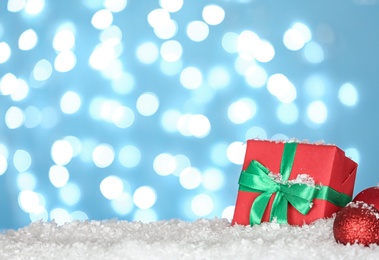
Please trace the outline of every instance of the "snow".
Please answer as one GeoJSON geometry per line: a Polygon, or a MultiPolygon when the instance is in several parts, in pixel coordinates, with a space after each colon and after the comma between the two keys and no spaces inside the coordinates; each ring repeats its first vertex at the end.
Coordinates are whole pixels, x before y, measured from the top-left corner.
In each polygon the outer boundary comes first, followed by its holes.
{"type": "Polygon", "coordinates": [[[365,247],[358,245],[343,245],[335,242],[332,231],[333,219],[320,219],[309,225],[299,226],[280,225],[276,223],[264,223],[252,227],[248,226],[231,226],[227,219],[200,219],[194,222],[188,222],[177,220],[161,221],[146,223],[111,220],[103,221],[70,222],[60,226],[53,222],[35,222],[19,230],[8,230],[0,235],[0,259],[164,259],[310,259],[378,259],[379,253],[379,245],[372,245],[365,247]]]}

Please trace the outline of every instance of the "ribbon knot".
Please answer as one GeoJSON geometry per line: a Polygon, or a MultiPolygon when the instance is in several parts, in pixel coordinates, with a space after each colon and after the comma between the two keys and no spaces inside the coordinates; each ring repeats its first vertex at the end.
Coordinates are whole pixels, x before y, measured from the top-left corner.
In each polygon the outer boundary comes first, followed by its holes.
{"type": "Polygon", "coordinates": [[[297,210],[305,216],[311,208],[313,199],[315,198],[318,190],[318,186],[311,186],[299,183],[291,183],[287,181],[279,182],[269,176],[270,170],[254,159],[247,169],[241,173],[239,183],[245,191],[259,192],[261,193],[254,201],[250,213],[250,222],[252,225],[261,223],[263,215],[272,194],[276,193],[276,197],[273,204],[270,216],[270,221],[277,217],[277,223],[287,223],[287,215],[288,203],[292,205],[297,210]]]}

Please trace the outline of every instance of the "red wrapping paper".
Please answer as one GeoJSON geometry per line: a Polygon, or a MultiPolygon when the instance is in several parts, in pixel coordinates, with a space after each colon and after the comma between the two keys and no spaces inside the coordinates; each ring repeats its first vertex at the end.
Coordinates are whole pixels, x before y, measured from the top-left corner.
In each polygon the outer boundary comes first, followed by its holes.
{"type": "MultiPolygon", "coordinates": [[[[328,186],[347,195],[352,196],[354,188],[357,166],[355,162],[345,156],[345,152],[333,145],[299,143],[297,147],[296,153],[291,173],[288,180],[296,179],[298,174],[307,174],[314,179],[316,185],[328,186]]],[[[284,142],[260,140],[248,140],[244,163],[242,169],[245,170],[252,160],[257,160],[266,167],[273,173],[279,173],[283,150],[284,146],[284,142]]],[[[320,218],[329,218],[341,208],[325,200],[315,199],[312,207],[307,215],[303,215],[290,205],[288,207],[288,223],[292,225],[299,225],[308,224],[320,218]]],[[[232,224],[250,225],[250,211],[253,201],[262,193],[256,192],[238,191],[234,214],[232,224]]],[[[262,218],[262,222],[269,222],[270,211],[275,194],[273,194],[262,218]]]]}

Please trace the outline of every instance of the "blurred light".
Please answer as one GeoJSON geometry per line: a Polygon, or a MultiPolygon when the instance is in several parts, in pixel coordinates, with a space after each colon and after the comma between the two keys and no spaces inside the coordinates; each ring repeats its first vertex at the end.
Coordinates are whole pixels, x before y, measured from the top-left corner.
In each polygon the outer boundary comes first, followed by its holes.
{"type": "Polygon", "coordinates": [[[160,48],[160,54],[165,61],[172,62],[178,61],[181,57],[183,52],[181,44],[177,41],[173,40],[171,40],[163,42],[160,48]]]}
{"type": "Polygon", "coordinates": [[[197,168],[193,167],[187,167],[181,171],[179,178],[179,182],[181,186],[185,189],[191,190],[196,188],[201,184],[202,178],[202,177],[199,170],[197,168]]]}
{"type": "Polygon", "coordinates": [[[262,87],[266,84],[268,76],[266,71],[265,70],[265,69],[260,66],[256,65],[255,65],[248,67],[248,68],[245,73],[245,79],[249,86],[253,87],[254,88],[258,88],[262,87]]]}
{"type": "Polygon", "coordinates": [[[177,12],[182,8],[183,4],[183,0],[159,0],[159,3],[162,8],[168,12],[175,13],[173,12],[177,12]]]}
{"type": "Polygon", "coordinates": [[[113,148],[108,144],[101,144],[97,146],[96,146],[92,154],[92,158],[95,165],[100,168],[105,168],[111,165],[114,160],[115,154],[113,148]]]}
{"type": "Polygon", "coordinates": [[[9,155],[9,152],[7,146],[1,143],[0,144],[0,154],[4,156],[4,158],[5,158],[7,159],[9,155]]]}
{"type": "Polygon", "coordinates": [[[135,84],[135,80],[133,75],[129,73],[124,71],[120,76],[112,81],[112,87],[114,91],[118,94],[123,95],[130,93],[133,89],[135,84]]]}
{"type": "Polygon", "coordinates": [[[36,127],[40,124],[42,120],[42,116],[41,111],[37,108],[33,106],[28,106],[25,110],[25,119],[24,124],[26,128],[32,128],[36,127]]]}
{"type": "Polygon", "coordinates": [[[32,162],[32,159],[30,155],[27,151],[23,150],[16,150],[15,154],[14,152],[13,161],[14,166],[18,172],[23,172],[27,171],[30,167],[32,162]]]}
{"type": "Polygon", "coordinates": [[[54,69],[59,72],[67,72],[71,70],[75,67],[76,63],[76,58],[75,54],[71,51],[61,51],[56,57],[54,61],[54,69]]]}
{"type": "Polygon", "coordinates": [[[117,214],[122,215],[126,215],[130,213],[133,209],[134,206],[132,198],[129,193],[123,192],[120,196],[115,199],[114,198],[111,202],[111,205],[113,209],[117,214]]]}
{"type": "Polygon", "coordinates": [[[279,120],[285,124],[292,124],[296,122],[298,120],[299,112],[297,107],[296,104],[292,103],[280,103],[278,107],[276,113],[279,120]]]}
{"type": "Polygon", "coordinates": [[[108,28],[112,24],[113,20],[113,16],[111,11],[107,9],[103,9],[98,11],[92,16],[91,23],[92,24],[94,28],[99,29],[99,30],[108,28]]]}
{"type": "Polygon", "coordinates": [[[69,179],[69,171],[64,166],[58,165],[54,165],[50,167],[49,172],[49,179],[52,185],[58,188],[64,187],[67,183],[69,179]]]}
{"type": "Polygon", "coordinates": [[[191,202],[191,208],[195,215],[202,217],[209,215],[212,211],[214,207],[214,203],[211,197],[205,194],[199,194],[194,197],[191,202]]]}
{"type": "Polygon", "coordinates": [[[232,206],[228,206],[222,211],[221,218],[225,218],[226,219],[230,222],[232,221],[235,209],[235,207],[233,204],[232,206]]]}
{"type": "Polygon", "coordinates": [[[297,92],[295,87],[288,79],[285,75],[281,74],[274,74],[269,77],[269,78],[267,82],[267,88],[268,90],[272,95],[277,97],[280,102],[286,103],[290,103],[295,100],[297,96],[297,92]]]}
{"type": "Polygon", "coordinates": [[[138,165],[141,160],[141,151],[136,146],[130,145],[126,145],[120,150],[118,159],[123,166],[128,168],[132,168],[138,165]]]}
{"type": "Polygon", "coordinates": [[[355,87],[355,86],[350,83],[344,83],[340,88],[338,94],[339,99],[341,103],[347,106],[354,106],[357,104],[358,100],[358,93],[355,87]]]}
{"type": "Polygon", "coordinates": [[[360,160],[360,155],[359,151],[355,148],[349,148],[345,149],[345,155],[353,160],[358,164],[359,164],[360,160]]]}
{"type": "Polygon", "coordinates": [[[157,198],[155,190],[151,187],[147,186],[142,186],[135,190],[135,191],[133,195],[133,201],[136,206],[141,209],[150,209],[155,203],[157,198]]]}
{"type": "Polygon", "coordinates": [[[60,165],[64,165],[68,164],[71,160],[73,156],[73,148],[71,144],[66,140],[58,140],[53,143],[53,144],[51,148],[51,157],[55,164],[60,165]]]}
{"type": "Polygon", "coordinates": [[[1,79],[0,84],[0,90],[2,95],[10,95],[15,91],[15,87],[18,83],[18,80],[14,74],[10,73],[6,73],[1,79]]]}
{"type": "Polygon", "coordinates": [[[210,191],[214,191],[222,189],[225,184],[225,179],[223,174],[219,169],[215,168],[209,168],[203,172],[202,183],[202,184],[204,187],[206,189],[210,191]]]}
{"type": "Polygon", "coordinates": [[[311,31],[308,26],[302,23],[298,22],[297,22],[291,27],[301,33],[302,37],[304,40],[304,42],[308,42],[312,39],[312,35],[311,31]]]}
{"type": "Polygon", "coordinates": [[[307,108],[307,115],[311,121],[317,124],[324,124],[327,119],[328,113],[326,105],[321,101],[315,101],[311,103],[310,103],[308,107],[307,108]]]}
{"type": "Polygon", "coordinates": [[[188,129],[192,136],[199,138],[201,138],[206,137],[209,133],[211,129],[211,126],[208,118],[205,116],[201,114],[194,114],[196,115],[192,115],[189,119],[188,125],[188,129]]]}
{"type": "MultiPolygon", "coordinates": [[[[105,78],[112,80],[120,78],[123,74],[124,73],[123,69],[124,70],[122,62],[120,59],[114,59],[112,60],[111,60],[107,67],[106,67],[101,71],[101,75],[105,78]]],[[[119,44],[118,46],[120,46],[119,44]]]]}
{"type": "Polygon", "coordinates": [[[246,131],[245,140],[253,139],[256,138],[263,139],[267,139],[267,134],[265,130],[262,127],[254,126],[250,128],[246,131]]]}
{"type": "Polygon", "coordinates": [[[221,142],[222,143],[218,143],[214,144],[211,148],[210,155],[212,162],[213,163],[219,166],[226,166],[229,162],[227,155],[227,152],[228,144],[221,142]]]}
{"type": "Polygon", "coordinates": [[[304,47],[305,43],[309,42],[312,38],[312,34],[310,30],[305,24],[297,22],[291,28],[286,31],[283,37],[283,42],[286,47],[290,50],[294,51],[299,50],[304,47]]]}
{"type": "Polygon", "coordinates": [[[8,0],[7,6],[7,10],[10,12],[18,12],[22,10],[23,9],[24,9],[26,2],[26,0],[8,0]]]}
{"type": "Polygon", "coordinates": [[[168,11],[164,9],[155,9],[149,13],[147,17],[148,22],[151,27],[156,28],[154,27],[159,27],[161,24],[166,22],[166,24],[169,19],[170,21],[170,15],[168,11]]]}
{"type": "Polygon", "coordinates": [[[113,12],[120,12],[124,10],[127,4],[127,0],[104,0],[104,7],[113,12]]]}
{"type": "Polygon", "coordinates": [[[239,141],[235,141],[235,142],[230,143],[228,147],[227,148],[226,152],[228,160],[233,163],[238,165],[242,165],[243,163],[246,150],[246,144],[239,141]]]}
{"type": "Polygon", "coordinates": [[[62,97],[60,102],[60,106],[63,113],[68,114],[72,114],[76,113],[79,109],[81,105],[81,100],[78,94],[72,91],[67,91],[62,97]]]}
{"type": "Polygon", "coordinates": [[[315,75],[313,75],[308,77],[305,83],[305,90],[309,97],[312,98],[319,99],[323,97],[326,93],[327,86],[326,85],[325,79],[321,76],[315,75]]]}
{"type": "Polygon", "coordinates": [[[74,157],[80,154],[82,150],[82,141],[78,138],[74,136],[67,136],[63,138],[65,141],[69,142],[71,146],[73,151],[73,155],[72,156],[74,157]]]}
{"type": "Polygon", "coordinates": [[[163,59],[160,62],[160,66],[161,70],[165,75],[172,76],[177,74],[181,71],[183,62],[180,60],[173,62],[169,62],[163,59]]]}
{"type": "Polygon", "coordinates": [[[25,51],[33,49],[36,45],[38,40],[38,37],[35,31],[31,29],[28,29],[21,34],[18,41],[18,45],[20,50],[24,50],[25,51]]]}
{"type": "Polygon", "coordinates": [[[269,41],[265,40],[261,40],[257,43],[256,50],[254,50],[254,56],[257,61],[262,62],[268,62],[272,60],[274,58],[275,54],[275,50],[271,43],[269,41]]]}
{"type": "Polygon", "coordinates": [[[0,153],[0,176],[4,174],[7,170],[8,166],[7,158],[4,155],[0,153]]]}
{"type": "Polygon", "coordinates": [[[12,106],[6,111],[5,116],[5,122],[8,128],[11,129],[15,129],[21,127],[24,122],[25,117],[24,113],[20,108],[13,106],[12,106]]]}
{"type": "Polygon", "coordinates": [[[29,92],[29,87],[26,81],[21,79],[17,79],[17,84],[13,86],[13,90],[11,94],[11,97],[13,101],[20,101],[26,98],[29,92]]]}
{"type": "Polygon", "coordinates": [[[242,98],[237,101],[234,102],[229,106],[228,111],[228,116],[231,121],[235,124],[241,124],[246,122],[255,116],[257,112],[257,106],[254,100],[253,100],[249,98],[242,98]]]}
{"type": "Polygon", "coordinates": [[[89,219],[88,215],[84,212],[80,211],[75,211],[70,214],[70,218],[71,220],[84,221],[89,219]]]}
{"type": "Polygon", "coordinates": [[[122,36],[122,32],[120,28],[117,26],[113,25],[103,30],[100,35],[100,40],[104,43],[115,46],[121,42],[122,36]]]}
{"type": "Polygon", "coordinates": [[[225,51],[229,53],[236,53],[238,50],[238,41],[239,35],[236,33],[232,32],[228,32],[224,34],[222,40],[222,45],[225,51]]]}
{"type": "Polygon", "coordinates": [[[25,12],[31,15],[36,15],[40,14],[43,10],[45,6],[45,0],[27,0],[26,2],[25,9],[24,7],[25,12]]]}
{"type": "Polygon", "coordinates": [[[230,84],[231,78],[230,72],[225,68],[220,66],[215,66],[217,67],[213,67],[210,71],[207,78],[208,85],[214,89],[221,89],[225,88],[230,84]]]}
{"type": "Polygon", "coordinates": [[[208,5],[204,7],[202,12],[202,16],[205,22],[210,25],[216,25],[221,24],[225,17],[225,13],[224,9],[217,5],[208,5]]]}
{"type": "Polygon", "coordinates": [[[150,116],[155,114],[158,109],[159,105],[159,101],[157,96],[153,93],[149,92],[145,92],[139,96],[137,100],[136,107],[139,113],[144,116],[150,116]]]}
{"type": "Polygon", "coordinates": [[[194,67],[188,67],[184,69],[183,70],[180,75],[180,82],[183,86],[184,87],[188,89],[195,89],[199,87],[202,83],[203,78],[200,70],[194,67]]]}
{"type": "Polygon", "coordinates": [[[117,56],[117,54],[114,48],[115,46],[111,45],[108,43],[103,43],[98,45],[97,45],[91,54],[89,60],[89,64],[93,69],[98,70],[105,70],[112,62],[117,56]]]}
{"type": "Polygon", "coordinates": [[[50,220],[55,222],[58,226],[60,226],[66,223],[71,221],[71,219],[70,215],[65,209],[61,208],[56,208],[50,211],[50,220]]]}
{"type": "Polygon", "coordinates": [[[198,138],[202,138],[208,135],[210,131],[211,127],[209,120],[206,116],[199,114],[191,115],[193,114],[185,114],[180,116],[177,122],[177,130],[184,136],[193,136],[198,138]]]}
{"type": "Polygon", "coordinates": [[[178,27],[177,22],[171,19],[166,19],[168,20],[160,20],[158,24],[154,25],[154,32],[157,37],[164,40],[169,39],[175,36],[178,30],[178,27]]]}
{"type": "Polygon", "coordinates": [[[9,46],[6,42],[0,42],[0,64],[3,63],[4,63],[10,58],[11,54],[11,50],[9,46]]]}
{"type": "Polygon", "coordinates": [[[48,213],[46,209],[43,207],[41,206],[37,208],[39,209],[34,211],[30,213],[29,214],[30,219],[32,222],[39,221],[48,221],[48,213]]]}
{"type": "Polygon", "coordinates": [[[133,220],[134,221],[139,221],[143,223],[147,223],[154,222],[158,220],[158,217],[156,211],[153,209],[139,209],[134,213],[133,220]]]}
{"type": "Polygon", "coordinates": [[[286,31],[283,37],[283,42],[286,48],[290,50],[295,51],[299,50],[304,47],[305,43],[305,40],[301,32],[301,31],[298,30],[294,28],[291,28],[286,31]]]}
{"type": "Polygon", "coordinates": [[[138,46],[136,53],[137,57],[139,61],[145,64],[149,64],[153,63],[157,60],[158,56],[158,48],[155,43],[150,42],[146,42],[138,46]]]}
{"type": "Polygon", "coordinates": [[[176,169],[175,170],[172,174],[175,176],[180,176],[181,172],[186,168],[191,167],[191,163],[188,157],[184,155],[180,154],[176,155],[174,157],[176,165],[176,169]]]}
{"type": "Polygon", "coordinates": [[[195,107],[202,104],[202,105],[206,105],[211,102],[215,95],[215,91],[205,84],[203,84],[198,88],[194,89],[191,94],[192,94],[192,98],[188,100],[184,103],[184,105],[189,111],[193,111],[196,110],[195,107]]]}
{"type": "Polygon", "coordinates": [[[246,60],[253,60],[255,57],[255,53],[259,52],[260,50],[259,46],[261,41],[261,40],[258,35],[254,32],[252,31],[246,30],[242,32],[241,32],[239,36],[238,37],[237,46],[238,52],[241,57],[246,60]]]}
{"type": "MultiPolygon", "coordinates": [[[[34,174],[32,174],[28,172],[22,172],[17,175],[17,186],[20,191],[27,190],[33,190],[36,188],[37,184],[37,180],[34,174]]],[[[1,159],[1,154],[0,157],[1,159]]],[[[1,161],[0,164],[1,166],[1,161]]],[[[1,169],[0,172],[1,174],[1,169]]]]}
{"type": "Polygon", "coordinates": [[[304,49],[304,56],[307,61],[311,63],[321,63],[323,60],[324,62],[324,53],[323,49],[318,43],[314,42],[310,42],[308,43],[307,43],[304,49]]]}
{"type": "Polygon", "coordinates": [[[236,72],[243,76],[244,76],[247,74],[248,70],[255,66],[257,66],[256,60],[252,58],[250,59],[244,59],[244,57],[242,56],[238,56],[235,60],[234,67],[236,71],[236,72]]]}
{"type": "Polygon", "coordinates": [[[135,116],[134,117],[134,113],[129,107],[123,106],[119,106],[121,107],[116,108],[113,113],[112,116],[112,120],[115,125],[120,128],[127,128],[131,126],[133,124],[135,116]]]}
{"type": "Polygon", "coordinates": [[[209,28],[207,24],[201,21],[191,21],[187,26],[186,32],[188,37],[193,41],[198,42],[204,41],[208,36],[209,32],[209,28]]]}
{"type": "Polygon", "coordinates": [[[176,110],[166,110],[162,115],[160,120],[162,128],[167,132],[172,133],[177,131],[177,125],[179,120],[181,116],[180,112],[176,110]]]}
{"type": "Polygon", "coordinates": [[[44,81],[50,78],[50,77],[52,73],[52,66],[50,62],[44,59],[43,59],[36,63],[36,64],[33,70],[33,78],[39,81],[44,81]]]}
{"type": "Polygon", "coordinates": [[[70,206],[74,205],[78,203],[81,197],[81,191],[78,185],[73,183],[67,183],[67,184],[59,189],[59,195],[61,200],[66,204],[70,206]]]}
{"type": "Polygon", "coordinates": [[[72,50],[74,48],[75,44],[75,37],[74,32],[68,29],[60,29],[55,35],[53,39],[53,48],[57,51],[59,52],[72,50]]]}
{"type": "Polygon", "coordinates": [[[122,180],[118,177],[112,175],[105,178],[101,181],[100,186],[100,190],[103,196],[108,199],[111,200],[115,199],[122,195],[124,189],[124,185],[122,180]]]}
{"type": "Polygon", "coordinates": [[[156,156],[154,160],[153,165],[154,170],[158,175],[165,176],[172,174],[175,170],[177,165],[175,164],[177,163],[173,155],[172,155],[168,153],[162,153],[157,156],[156,156]]]}
{"type": "Polygon", "coordinates": [[[40,211],[41,205],[42,207],[40,199],[39,194],[30,190],[24,190],[20,192],[18,196],[18,203],[20,207],[24,212],[29,213],[36,212],[40,211]]]}

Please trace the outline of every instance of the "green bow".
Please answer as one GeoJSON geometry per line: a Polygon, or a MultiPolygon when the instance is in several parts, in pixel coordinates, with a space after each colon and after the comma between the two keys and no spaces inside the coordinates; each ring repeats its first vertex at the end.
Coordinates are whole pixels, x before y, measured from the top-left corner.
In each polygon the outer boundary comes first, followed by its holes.
{"type": "Polygon", "coordinates": [[[287,181],[291,172],[297,146],[297,143],[285,143],[280,170],[283,181],[279,182],[275,181],[269,176],[270,170],[254,159],[245,171],[242,171],[239,181],[240,186],[240,190],[245,191],[261,193],[254,201],[251,207],[250,214],[250,224],[252,225],[261,223],[263,215],[266,209],[271,196],[276,193],[272,206],[270,217],[270,222],[276,217],[278,223],[287,223],[288,202],[298,211],[304,215],[308,213],[312,206],[313,201],[315,198],[327,200],[336,205],[342,207],[351,201],[351,197],[326,186],[315,185],[311,186],[306,184],[298,183],[290,183],[287,181]]]}

